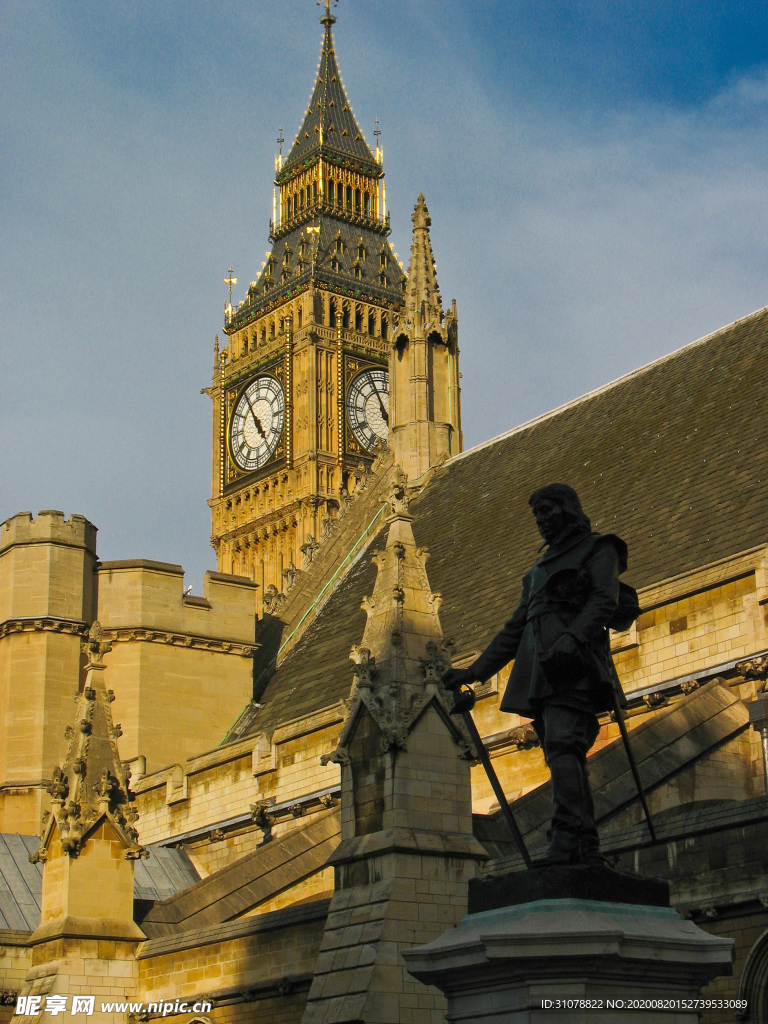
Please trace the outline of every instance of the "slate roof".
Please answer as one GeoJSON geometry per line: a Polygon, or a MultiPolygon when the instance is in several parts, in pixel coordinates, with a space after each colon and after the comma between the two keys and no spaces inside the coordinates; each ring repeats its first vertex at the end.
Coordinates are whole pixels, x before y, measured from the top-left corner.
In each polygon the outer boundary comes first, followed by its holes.
{"type": "MultiPolygon", "coordinates": [[[[298,260],[302,239],[307,238],[305,251],[309,251],[309,240],[305,233],[306,226],[320,226],[315,265],[314,279],[317,284],[346,289],[347,294],[364,293],[385,302],[401,303],[403,299],[402,282],[405,276],[396,259],[392,248],[385,234],[360,224],[350,223],[338,217],[319,215],[274,242],[271,252],[273,263],[272,278],[274,283],[270,289],[266,284],[266,268],[260,271],[255,286],[249,289],[249,302],[259,309],[267,302],[290,291],[294,292],[310,279],[310,265],[308,261],[302,266],[298,260]],[[359,261],[362,272],[361,279],[356,278],[354,269],[358,256],[358,248],[361,241],[365,252],[365,258],[359,261]],[[380,280],[380,258],[382,250],[387,258],[384,284],[380,280]],[[287,250],[290,272],[284,280],[282,275],[287,250]],[[343,252],[337,252],[336,239],[341,240],[343,252]],[[338,270],[333,267],[333,259],[337,260],[338,270]]],[[[246,304],[236,310],[235,321],[238,325],[246,316],[250,308],[246,304]]]]}
{"type": "Polygon", "coordinates": [[[39,837],[14,834],[0,834],[0,930],[33,931],[39,923],[41,908],[42,878],[42,864],[30,864],[29,855],[38,849],[39,837]]]}
{"type": "Polygon", "coordinates": [[[200,881],[200,876],[183,848],[172,848],[160,846],[148,846],[149,857],[135,860],[134,887],[134,899],[161,901],[169,899],[200,881]]]}
{"type": "Polygon", "coordinates": [[[358,126],[345,92],[337,64],[331,28],[336,18],[327,15],[321,19],[325,29],[317,78],[306,114],[284,167],[288,170],[322,151],[330,157],[352,157],[356,163],[364,165],[371,172],[380,169],[358,126]],[[322,147],[320,142],[322,126],[322,147]]]}
{"type": "MultiPolygon", "coordinates": [[[[0,930],[25,931],[32,932],[40,923],[42,888],[42,863],[31,864],[28,856],[39,848],[40,837],[14,834],[0,834],[0,930]]],[[[135,860],[134,898],[144,900],[166,900],[199,881],[199,876],[184,850],[149,846],[149,857],[135,860]]]]}
{"type": "MultiPolygon", "coordinates": [[[[540,542],[527,502],[532,491],[557,480],[575,486],[595,530],[620,534],[630,546],[626,580],[639,588],[768,542],[768,311],[763,309],[580,399],[449,460],[411,504],[415,540],[432,553],[427,566],[431,589],[442,593],[441,621],[445,636],[455,639],[454,660],[482,650],[517,604],[522,576],[535,559],[540,542]]],[[[384,544],[385,529],[348,576],[270,681],[261,697],[261,708],[248,707],[229,738],[264,731],[270,734],[279,724],[323,708],[347,696],[352,682],[349,651],[361,638],[366,619],[359,602],[372,593],[376,571],[368,556],[384,544]]]]}

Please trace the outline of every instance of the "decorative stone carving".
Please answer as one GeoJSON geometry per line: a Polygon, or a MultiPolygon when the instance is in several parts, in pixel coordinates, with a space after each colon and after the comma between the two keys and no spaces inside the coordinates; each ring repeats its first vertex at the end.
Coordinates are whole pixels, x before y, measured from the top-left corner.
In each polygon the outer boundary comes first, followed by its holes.
{"type": "Polygon", "coordinates": [[[279,609],[285,601],[285,595],[281,593],[274,584],[269,584],[266,589],[263,601],[263,608],[265,613],[269,615],[274,615],[278,613],[279,609]]]}
{"type": "Polygon", "coordinates": [[[274,823],[274,817],[267,812],[272,804],[268,801],[260,801],[250,806],[251,815],[253,822],[262,831],[262,842],[266,843],[272,839],[272,827],[274,823]]]}
{"type": "Polygon", "coordinates": [[[338,517],[341,518],[346,512],[352,500],[345,486],[340,486],[338,490],[339,510],[338,517]]]}
{"type": "Polygon", "coordinates": [[[85,652],[89,659],[89,666],[101,666],[104,654],[108,653],[111,649],[111,643],[104,640],[104,633],[99,621],[94,621],[89,630],[88,635],[88,639],[85,645],[85,652]]]}
{"type": "Polygon", "coordinates": [[[656,692],[644,696],[643,701],[648,708],[652,710],[659,708],[668,703],[668,698],[663,692],[656,692]]]}
{"type": "Polygon", "coordinates": [[[304,557],[301,566],[302,570],[308,569],[312,562],[314,557],[314,554],[320,546],[312,536],[308,536],[304,544],[299,547],[304,557]]]}
{"type": "Polygon", "coordinates": [[[768,680],[768,655],[764,655],[737,663],[736,669],[745,680],[762,680],[762,685],[757,687],[757,692],[764,692],[766,688],[766,683],[768,680]]]}
{"type": "Polygon", "coordinates": [[[444,647],[440,649],[434,641],[429,641],[426,646],[426,658],[419,659],[424,673],[426,685],[440,685],[442,675],[450,666],[450,660],[444,647]]]}
{"type": "Polygon", "coordinates": [[[333,531],[334,522],[329,509],[327,514],[323,519],[321,525],[322,539],[328,539],[333,531]]]}
{"type": "Polygon", "coordinates": [[[299,573],[291,558],[286,569],[283,570],[282,574],[284,581],[284,591],[286,592],[290,591],[294,584],[299,573]]]}
{"type": "Polygon", "coordinates": [[[391,515],[397,515],[408,514],[409,500],[407,493],[407,476],[400,466],[396,466],[394,470],[391,482],[392,490],[390,497],[391,515]]]}
{"type": "Polygon", "coordinates": [[[510,731],[509,736],[510,741],[519,749],[527,750],[541,745],[539,739],[535,731],[531,725],[522,725],[510,731]]]}
{"type": "Polygon", "coordinates": [[[112,648],[99,623],[94,621],[83,647],[88,659],[86,680],[82,691],[75,699],[75,726],[66,728],[67,753],[63,766],[55,768],[48,788],[52,798],[50,815],[42,821],[40,852],[37,859],[44,859],[54,827],[58,828],[62,847],[70,857],[77,857],[98,822],[106,817],[124,844],[127,856],[134,858],[149,855],[138,843],[138,835],[133,825],[138,817],[131,800],[126,769],[120,760],[116,742],[121,729],[112,723],[111,706],[114,693],[105,689],[103,678],[104,665],[103,657],[112,648]]]}
{"type": "Polygon", "coordinates": [[[376,674],[375,657],[372,656],[370,650],[364,647],[353,647],[350,657],[354,664],[354,687],[358,689],[370,689],[373,685],[373,680],[376,674]]]}
{"type": "Polygon", "coordinates": [[[369,472],[369,467],[361,461],[353,471],[353,475],[355,480],[355,495],[365,490],[368,484],[369,472]]]}

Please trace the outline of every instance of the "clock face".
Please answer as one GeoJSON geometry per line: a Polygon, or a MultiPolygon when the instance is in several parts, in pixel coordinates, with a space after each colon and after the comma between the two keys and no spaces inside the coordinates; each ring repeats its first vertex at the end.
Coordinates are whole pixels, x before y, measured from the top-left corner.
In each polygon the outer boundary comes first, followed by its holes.
{"type": "Polygon", "coordinates": [[[372,450],[378,441],[386,441],[389,429],[389,372],[382,367],[363,371],[352,381],[347,398],[347,414],[349,423],[355,437],[365,450],[372,450]]]}
{"type": "Polygon", "coordinates": [[[252,381],[246,388],[237,402],[231,419],[230,438],[232,457],[237,466],[244,471],[253,471],[265,465],[273,455],[282,434],[285,417],[285,397],[281,385],[273,376],[262,376],[252,381]]]}

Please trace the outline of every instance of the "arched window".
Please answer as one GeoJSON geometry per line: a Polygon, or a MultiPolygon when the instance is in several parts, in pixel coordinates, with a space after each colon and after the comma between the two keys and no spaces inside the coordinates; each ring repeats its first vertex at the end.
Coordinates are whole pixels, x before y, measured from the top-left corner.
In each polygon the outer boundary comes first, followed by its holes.
{"type": "Polygon", "coordinates": [[[381,324],[381,335],[382,339],[387,340],[388,334],[388,322],[386,317],[382,315],[381,324]]]}
{"type": "Polygon", "coordinates": [[[350,324],[350,313],[349,306],[345,304],[343,308],[342,326],[344,330],[349,330],[350,324]]]}

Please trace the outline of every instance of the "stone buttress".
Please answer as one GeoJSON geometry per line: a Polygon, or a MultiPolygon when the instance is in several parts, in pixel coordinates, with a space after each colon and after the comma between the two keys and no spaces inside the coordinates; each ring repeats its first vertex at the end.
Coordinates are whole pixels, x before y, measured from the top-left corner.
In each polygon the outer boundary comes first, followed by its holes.
{"type": "Polygon", "coordinates": [[[363,603],[368,617],[362,644],[352,650],[355,677],[337,750],[326,758],[342,764],[342,841],[330,860],[335,868],[335,888],[303,1023],[364,1021],[368,1024],[445,1020],[442,995],[415,984],[406,973],[399,951],[426,934],[438,936],[465,913],[468,881],[486,855],[472,833],[469,739],[460,722],[450,716],[451,697],[441,685],[441,675],[449,665],[438,616],[439,596],[431,592],[425,568],[427,553],[415,547],[403,476],[396,477],[386,550],[374,558],[379,570],[373,595],[363,603]]]}

